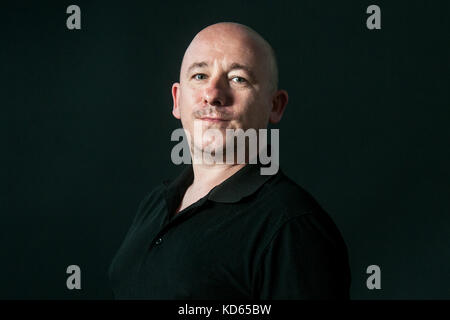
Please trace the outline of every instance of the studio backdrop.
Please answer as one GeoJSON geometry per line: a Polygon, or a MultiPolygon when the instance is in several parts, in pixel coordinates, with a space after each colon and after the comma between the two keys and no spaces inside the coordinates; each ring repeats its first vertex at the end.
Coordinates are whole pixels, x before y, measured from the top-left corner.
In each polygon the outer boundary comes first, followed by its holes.
{"type": "Polygon", "coordinates": [[[171,133],[182,124],[172,116],[171,84],[179,80],[179,70],[184,51],[195,34],[208,25],[223,21],[240,22],[258,31],[275,49],[280,71],[280,87],[289,92],[289,102],[281,122],[273,127],[280,132],[280,165],[284,172],[314,196],[337,224],[348,247],[352,276],[351,299],[450,299],[450,178],[449,19],[449,1],[316,1],[235,1],[231,2],[169,1],[36,1],[3,3],[0,21],[2,33],[0,49],[1,170],[0,299],[112,299],[106,269],[121,243],[144,196],[164,180],[176,177],[182,169],[171,162],[170,152],[176,143],[170,140],[171,133]],[[67,281],[73,270],[68,266],[77,266],[81,273],[81,288],[68,288],[67,281]]]}

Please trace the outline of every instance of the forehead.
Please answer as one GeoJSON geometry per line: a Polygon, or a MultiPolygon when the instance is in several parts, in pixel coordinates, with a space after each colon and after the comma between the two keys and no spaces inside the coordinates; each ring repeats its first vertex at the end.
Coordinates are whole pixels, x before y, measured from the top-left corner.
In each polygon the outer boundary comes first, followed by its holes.
{"type": "Polygon", "coordinates": [[[254,40],[247,36],[237,36],[233,37],[228,35],[217,34],[195,38],[186,51],[183,61],[181,73],[186,72],[193,63],[206,62],[208,66],[210,66],[218,63],[222,67],[226,67],[236,63],[247,66],[257,73],[257,66],[261,65],[262,59],[264,55],[263,48],[254,40]]]}

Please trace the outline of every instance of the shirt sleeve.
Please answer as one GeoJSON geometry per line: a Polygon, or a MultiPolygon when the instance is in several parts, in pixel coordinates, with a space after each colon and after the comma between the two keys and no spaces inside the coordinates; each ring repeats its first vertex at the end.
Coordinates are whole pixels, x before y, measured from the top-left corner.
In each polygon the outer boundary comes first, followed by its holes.
{"type": "Polygon", "coordinates": [[[343,239],[335,224],[325,212],[319,211],[296,216],[289,219],[278,229],[265,249],[257,269],[254,294],[258,299],[314,299],[318,300],[327,299],[349,299],[350,280],[350,270],[349,266],[347,248],[343,239]]]}

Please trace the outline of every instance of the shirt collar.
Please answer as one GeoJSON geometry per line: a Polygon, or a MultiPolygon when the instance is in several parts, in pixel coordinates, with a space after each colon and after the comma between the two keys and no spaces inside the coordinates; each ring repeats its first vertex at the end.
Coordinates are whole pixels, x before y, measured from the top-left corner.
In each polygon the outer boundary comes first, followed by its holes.
{"type": "MultiPolygon", "coordinates": [[[[261,186],[273,176],[271,175],[261,175],[260,170],[262,165],[258,162],[257,164],[247,164],[227,179],[220,184],[214,187],[207,195],[207,199],[215,202],[226,203],[235,203],[257,191],[261,186]]],[[[182,197],[185,191],[193,181],[194,177],[192,164],[188,164],[178,177],[171,182],[168,180],[164,181],[165,186],[169,197],[173,196],[182,197]]],[[[281,174],[281,168],[278,172],[276,175],[281,174]]]]}

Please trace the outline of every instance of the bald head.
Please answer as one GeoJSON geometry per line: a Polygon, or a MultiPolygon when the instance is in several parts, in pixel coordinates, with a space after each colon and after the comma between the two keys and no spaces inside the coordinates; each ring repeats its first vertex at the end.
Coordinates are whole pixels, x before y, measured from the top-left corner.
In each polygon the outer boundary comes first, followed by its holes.
{"type": "Polygon", "coordinates": [[[277,90],[278,86],[278,69],[274,50],[266,40],[254,30],[244,25],[231,22],[223,22],[211,25],[205,28],[198,33],[191,42],[184,55],[180,72],[180,81],[181,81],[183,73],[187,72],[199,51],[206,48],[211,49],[224,50],[223,44],[239,44],[242,48],[242,55],[246,55],[253,54],[259,69],[262,69],[264,76],[262,80],[266,83],[269,89],[273,92],[277,90]]]}

